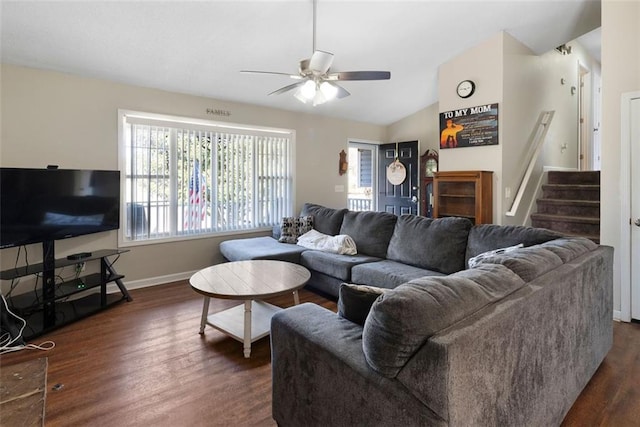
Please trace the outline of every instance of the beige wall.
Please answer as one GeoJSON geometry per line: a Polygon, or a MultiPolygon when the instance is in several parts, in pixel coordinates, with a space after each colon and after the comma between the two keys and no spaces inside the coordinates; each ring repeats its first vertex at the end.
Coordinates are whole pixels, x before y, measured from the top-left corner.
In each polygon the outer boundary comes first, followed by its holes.
{"type": "MultiPolygon", "coordinates": [[[[621,216],[621,193],[630,194],[631,188],[621,188],[620,166],[621,162],[621,97],[623,93],[640,90],[640,16],[640,1],[619,1],[603,0],[602,7],[602,125],[601,220],[601,243],[614,246],[614,310],[620,312],[622,305],[628,306],[629,301],[621,301],[620,249],[624,246],[628,247],[629,243],[621,240],[620,230],[621,216]]],[[[638,260],[631,260],[637,266],[638,260]]]]}
{"type": "MultiPolygon", "coordinates": [[[[347,192],[335,193],[335,185],[347,186],[346,175],[340,176],[337,170],[340,150],[347,148],[349,138],[383,142],[386,129],[382,126],[272,109],[127,85],[55,72],[19,67],[3,64],[1,71],[1,110],[0,165],[4,167],[44,167],[50,163],[65,168],[91,168],[118,169],[117,109],[126,109],[254,125],[292,129],[296,130],[295,193],[295,211],[307,200],[333,207],[346,207],[347,192]],[[207,116],[206,108],[229,110],[232,116],[225,118],[207,116]]],[[[178,274],[195,270],[219,261],[221,257],[217,249],[222,237],[134,247],[118,261],[118,271],[126,275],[127,281],[161,277],[171,278],[178,274]]],[[[117,247],[117,233],[110,232],[55,242],[58,255],[96,249],[117,247]]],[[[17,250],[9,249],[0,253],[3,268],[13,264],[17,250]]],[[[29,263],[37,262],[42,252],[38,245],[30,245],[29,250],[29,263]]]]}
{"type": "MultiPolygon", "coordinates": [[[[504,113],[503,96],[503,34],[499,33],[440,66],[438,75],[439,97],[439,111],[442,112],[495,103],[499,103],[499,124],[504,113]],[[468,79],[474,81],[476,85],[475,94],[465,100],[457,96],[456,89],[459,82],[468,79]]],[[[444,149],[439,151],[440,170],[446,171],[459,170],[482,170],[493,171],[494,193],[493,203],[494,223],[500,223],[500,217],[497,213],[502,211],[502,202],[500,198],[495,196],[501,187],[502,172],[502,151],[504,146],[503,129],[499,125],[498,130],[499,145],[451,149],[444,149]]]]}
{"type": "Polygon", "coordinates": [[[427,149],[438,150],[439,146],[439,136],[438,103],[435,103],[415,113],[387,126],[386,141],[391,142],[397,142],[419,140],[419,154],[421,155],[425,153],[427,149]]]}

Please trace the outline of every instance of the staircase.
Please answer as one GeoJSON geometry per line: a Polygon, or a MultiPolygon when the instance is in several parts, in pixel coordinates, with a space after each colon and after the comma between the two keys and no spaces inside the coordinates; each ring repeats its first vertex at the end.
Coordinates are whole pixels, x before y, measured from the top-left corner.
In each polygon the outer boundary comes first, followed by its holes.
{"type": "Polygon", "coordinates": [[[532,226],[550,229],[567,235],[584,236],[599,244],[600,236],[600,171],[549,171],[548,176],[548,184],[542,186],[543,192],[543,198],[537,200],[537,206],[538,212],[531,215],[532,226]]]}

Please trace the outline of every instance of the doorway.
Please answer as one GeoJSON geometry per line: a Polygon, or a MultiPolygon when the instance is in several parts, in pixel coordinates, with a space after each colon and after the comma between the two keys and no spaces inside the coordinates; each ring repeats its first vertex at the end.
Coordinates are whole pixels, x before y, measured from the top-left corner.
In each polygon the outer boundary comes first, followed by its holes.
{"type": "Polygon", "coordinates": [[[621,112],[621,187],[629,190],[621,193],[621,215],[620,219],[621,227],[620,254],[621,264],[621,320],[626,321],[633,319],[640,320],[640,194],[637,190],[640,186],[640,169],[631,166],[640,164],[640,92],[633,92],[622,95],[621,112]]]}
{"type": "MultiPolygon", "coordinates": [[[[630,265],[631,269],[631,299],[632,303],[631,314],[631,318],[640,320],[640,195],[637,190],[630,192],[631,200],[631,252],[630,257],[631,261],[630,265]]],[[[630,103],[630,128],[631,164],[636,165],[640,164],[640,97],[633,99],[630,103]]],[[[631,189],[636,189],[640,188],[640,170],[636,167],[631,167],[631,189]]]]}
{"type": "Polygon", "coordinates": [[[419,187],[418,182],[418,141],[384,144],[379,146],[378,187],[378,197],[377,210],[391,213],[399,216],[405,214],[417,215],[419,187]],[[390,177],[390,168],[394,169],[393,164],[398,165],[397,169],[403,173],[390,177]]]}
{"type": "Polygon", "coordinates": [[[352,141],[348,142],[348,157],[349,161],[348,174],[348,209],[352,211],[374,211],[376,206],[377,160],[378,148],[378,144],[352,141]]]}

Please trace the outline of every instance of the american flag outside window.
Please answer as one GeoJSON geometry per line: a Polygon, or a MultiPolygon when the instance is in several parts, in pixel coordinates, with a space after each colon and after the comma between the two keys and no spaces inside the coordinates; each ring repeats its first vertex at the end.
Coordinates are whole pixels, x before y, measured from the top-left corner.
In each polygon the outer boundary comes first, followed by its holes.
{"type": "Polygon", "coordinates": [[[186,209],[184,229],[187,230],[199,229],[202,227],[202,223],[206,216],[206,181],[201,173],[199,161],[195,159],[193,169],[189,184],[189,198],[186,209]]]}

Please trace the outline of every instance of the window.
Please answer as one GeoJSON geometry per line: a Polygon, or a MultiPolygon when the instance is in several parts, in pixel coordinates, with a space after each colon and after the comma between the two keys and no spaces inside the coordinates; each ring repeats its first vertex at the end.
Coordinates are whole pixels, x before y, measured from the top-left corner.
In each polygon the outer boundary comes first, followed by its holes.
{"type": "Polygon", "coordinates": [[[272,227],[292,211],[292,182],[291,171],[293,131],[232,125],[201,120],[172,117],[126,111],[120,111],[120,156],[123,186],[122,199],[123,225],[120,232],[121,245],[181,239],[218,233],[258,229],[272,227]]]}

